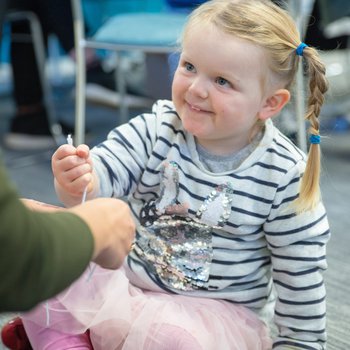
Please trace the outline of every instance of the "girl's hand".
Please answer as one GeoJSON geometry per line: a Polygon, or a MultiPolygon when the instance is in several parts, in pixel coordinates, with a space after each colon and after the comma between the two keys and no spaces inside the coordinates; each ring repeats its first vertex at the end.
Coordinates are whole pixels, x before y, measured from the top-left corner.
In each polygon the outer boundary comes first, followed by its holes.
{"type": "Polygon", "coordinates": [[[58,148],[52,157],[52,169],[55,179],[57,185],[67,194],[74,197],[81,197],[85,189],[89,192],[92,190],[92,178],[93,180],[92,171],[92,161],[89,152],[89,147],[83,144],[76,147],[66,144],[64,144],[58,148]]]}

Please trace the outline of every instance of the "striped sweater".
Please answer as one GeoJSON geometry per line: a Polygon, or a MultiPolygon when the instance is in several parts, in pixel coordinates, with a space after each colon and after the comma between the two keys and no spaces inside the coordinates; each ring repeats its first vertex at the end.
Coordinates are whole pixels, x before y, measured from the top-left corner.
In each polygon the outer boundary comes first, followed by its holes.
{"type": "Polygon", "coordinates": [[[136,248],[128,257],[127,271],[130,282],[139,287],[156,291],[162,290],[193,296],[224,299],[247,307],[259,313],[275,293],[274,320],[278,333],[274,340],[274,349],[296,348],[305,349],[324,349],[326,340],[325,321],[325,289],[322,273],[327,268],[325,252],[330,233],[325,209],[321,202],[314,210],[297,215],[292,210],[292,202],[298,195],[299,183],[305,167],[305,155],[268,121],[262,138],[256,148],[236,169],[222,173],[211,173],[201,164],[193,136],[184,130],[172,103],[168,101],[159,101],[153,106],[152,113],[139,115],[123,125],[112,130],[107,139],[92,150],[94,168],[100,178],[100,196],[127,197],[134,216],[139,223],[136,248]]]}

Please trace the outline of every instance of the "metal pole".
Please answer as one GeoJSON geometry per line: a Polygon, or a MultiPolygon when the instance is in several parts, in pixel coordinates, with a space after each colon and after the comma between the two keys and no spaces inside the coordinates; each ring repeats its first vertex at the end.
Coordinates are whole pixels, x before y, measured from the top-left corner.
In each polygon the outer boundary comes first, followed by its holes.
{"type": "Polygon", "coordinates": [[[84,143],[85,139],[85,125],[86,103],[85,97],[86,81],[86,71],[85,48],[85,42],[84,25],[82,9],[81,5],[80,0],[71,0],[73,15],[74,34],[76,55],[76,92],[75,96],[76,100],[75,107],[75,144],[78,145],[84,143]]]}
{"type": "MultiPolygon", "coordinates": [[[[305,152],[307,151],[307,140],[305,118],[305,84],[303,70],[303,62],[301,56],[297,74],[295,88],[295,101],[297,124],[298,128],[297,137],[297,141],[300,148],[305,152]]],[[[307,9],[312,9],[312,7],[314,0],[309,1],[309,4],[307,4],[301,0],[299,1],[290,0],[288,3],[289,10],[296,22],[297,27],[300,33],[301,38],[303,39],[305,35],[307,21],[310,13],[307,9]]]]}

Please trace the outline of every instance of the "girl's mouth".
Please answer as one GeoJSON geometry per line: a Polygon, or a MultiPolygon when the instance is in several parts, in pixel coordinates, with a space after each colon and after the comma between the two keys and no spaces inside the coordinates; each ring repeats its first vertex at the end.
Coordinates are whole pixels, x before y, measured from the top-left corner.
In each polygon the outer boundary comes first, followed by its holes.
{"type": "Polygon", "coordinates": [[[190,104],[189,105],[192,110],[200,112],[202,110],[200,108],[190,104]]]}
{"type": "Polygon", "coordinates": [[[209,111],[201,108],[197,106],[187,102],[187,104],[192,111],[196,112],[209,113],[209,111]]]}

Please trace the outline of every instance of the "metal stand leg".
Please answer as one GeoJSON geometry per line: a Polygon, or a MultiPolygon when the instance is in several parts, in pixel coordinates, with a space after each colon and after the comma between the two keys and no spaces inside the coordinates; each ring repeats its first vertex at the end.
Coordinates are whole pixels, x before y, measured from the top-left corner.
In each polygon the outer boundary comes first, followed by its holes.
{"type": "Polygon", "coordinates": [[[119,61],[117,67],[115,71],[116,76],[115,77],[117,83],[118,91],[120,95],[120,117],[119,119],[121,124],[126,123],[128,120],[129,115],[129,111],[126,91],[125,70],[125,57],[124,59],[123,54],[122,52],[119,56],[119,61]]]}
{"type": "MultiPolygon", "coordinates": [[[[304,80],[302,62],[300,62],[298,71],[296,79],[295,90],[295,98],[298,130],[297,131],[297,139],[298,145],[303,151],[307,152],[307,138],[306,125],[304,117],[306,108],[305,103],[304,80]]],[[[306,29],[306,24],[310,14],[309,11],[312,7],[314,0],[309,0],[309,5],[307,9],[302,2],[296,1],[289,1],[288,3],[290,12],[296,20],[296,23],[302,38],[304,37],[306,29]]]]}
{"type": "Polygon", "coordinates": [[[84,31],[83,16],[81,7],[79,1],[73,0],[72,3],[72,7],[74,22],[75,47],[76,51],[76,90],[75,117],[75,144],[77,145],[81,144],[85,142],[85,126],[86,102],[85,98],[86,78],[86,65],[84,43],[84,37],[85,39],[84,31]]]}

